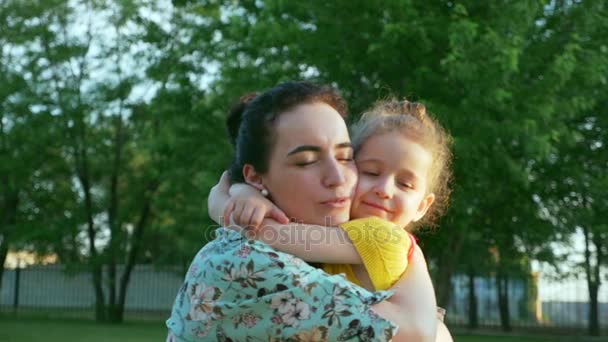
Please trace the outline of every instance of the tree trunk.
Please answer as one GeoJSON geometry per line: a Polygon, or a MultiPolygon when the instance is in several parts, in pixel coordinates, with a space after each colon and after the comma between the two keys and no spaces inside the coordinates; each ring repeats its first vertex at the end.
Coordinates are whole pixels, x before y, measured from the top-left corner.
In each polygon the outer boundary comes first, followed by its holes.
{"type": "Polygon", "coordinates": [[[117,317],[116,312],[116,305],[117,307],[116,298],[116,263],[114,258],[109,259],[108,270],[107,287],[108,285],[108,301],[106,309],[107,309],[107,321],[111,323],[122,323],[122,318],[117,317]]]}
{"type": "Polygon", "coordinates": [[[588,326],[589,335],[594,336],[599,336],[600,331],[599,327],[598,302],[598,292],[599,286],[597,282],[593,283],[589,282],[588,285],[590,301],[589,310],[589,328],[588,326]]]}
{"type": "Polygon", "coordinates": [[[0,293],[2,289],[2,284],[4,268],[4,265],[8,251],[8,240],[6,235],[0,235],[0,293]]]}
{"type": "Polygon", "coordinates": [[[120,280],[119,297],[116,309],[116,314],[120,321],[123,321],[124,312],[124,308],[130,276],[137,260],[137,256],[139,251],[144,230],[148,223],[150,215],[152,202],[152,198],[158,187],[159,183],[155,181],[150,183],[144,194],[144,204],[141,210],[139,218],[131,239],[131,247],[128,252],[124,273],[122,275],[120,280]]]}
{"type": "Polygon", "coordinates": [[[444,253],[439,257],[437,275],[435,281],[435,287],[438,305],[446,308],[449,304],[452,290],[451,278],[456,268],[458,261],[457,257],[460,253],[464,242],[464,234],[460,233],[453,239],[449,240],[450,242],[444,253]]]}
{"type": "Polygon", "coordinates": [[[510,319],[509,304],[509,295],[508,288],[509,282],[508,276],[504,274],[500,269],[496,277],[499,309],[501,325],[502,330],[507,332],[511,331],[510,319]]]}
{"type": "Polygon", "coordinates": [[[475,277],[474,270],[470,266],[468,274],[468,289],[469,287],[468,306],[469,310],[468,311],[469,320],[468,325],[470,329],[474,329],[478,328],[478,311],[477,298],[475,284],[475,277]]]}
{"type": "Polygon", "coordinates": [[[95,317],[96,321],[100,322],[104,322],[107,320],[106,313],[105,305],[105,301],[102,284],[102,265],[92,265],[91,271],[95,296],[95,317]]]}
{"type": "MultiPolygon", "coordinates": [[[[8,245],[9,241],[8,236],[8,224],[6,223],[8,216],[4,209],[8,201],[8,199],[5,193],[0,193],[0,292],[1,294],[4,265],[8,251],[8,245]]],[[[0,155],[4,155],[6,152],[6,137],[4,130],[3,107],[0,111],[0,155]]],[[[0,185],[4,191],[8,193],[8,175],[4,174],[2,177],[2,182],[0,185]]]]}
{"type": "Polygon", "coordinates": [[[591,233],[586,226],[583,229],[585,240],[585,268],[588,288],[590,301],[589,308],[589,322],[588,331],[591,336],[599,336],[600,332],[599,321],[598,291],[601,283],[600,272],[601,250],[602,246],[599,238],[596,238],[595,234],[591,233]],[[594,264],[592,264],[592,260],[593,256],[590,249],[591,243],[594,243],[596,250],[595,259],[596,259],[594,264]]]}
{"type": "MultiPolygon", "coordinates": [[[[90,262],[89,262],[95,296],[95,320],[102,322],[107,321],[105,306],[105,300],[102,283],[103,279],[102,265],[101,260],[97,252],[95,245],[96,233],[93,218],[93,207],[87,155],[84,147],[81,146],[76,149],[76,154],[77,175],[83,190],[85,203],[85,214],[87,221],[87,234],[90,253],[90,262]]],[[[84,144],[84,132],[82,132],[82,141],[84,144]]]]}
{"type": "Polygon", "coordinates": [[[1,291],[4,268],[4,265],[8,252],[11,235],[15,227],[17,220],[17,212],[19,205],[19,196],[18,192],[8,192],[4,194],[4,202],[0,210],[0,262],[0,289],[1,291]]]}
{"type": "Polygon", "coordinates": [[[112,171],[110,179],[110,192],[108,210],[108,217],[110,232],[110,237],[109,246],[107,251],[108,255],[108,285],[109,291],[108,318],[111,323],[118,323],[122,322],[122,310],[116,296],[116,290],[117,284],[116,279],[116,275],[118,244],[120,240],[119,236],[121,228],[121,224],[118,211],[119,205],[119,201],[118,186],[122,155],[123,143],[123,134],[122,130],[123,124],[121,117],[119,115],[116,119],[114,143],[114,153],[112,171]]]}
{"type": "Polygon", "coordinates": [[[105,314],[105,300],[102,283],[103,278],[102,265],[100,258],[95,247],[95,240],[96,236],[92,211],[92,203],[89,184],[88,181],[84,180],[83,187],[85,195],[85,204],[87,216],[87,232],[90,251],[90,262],[92,278],[95,296],[95,310],[96,314],[95,316],[96,320],[101,322],[106,321],[107,318],[105,314]]]}

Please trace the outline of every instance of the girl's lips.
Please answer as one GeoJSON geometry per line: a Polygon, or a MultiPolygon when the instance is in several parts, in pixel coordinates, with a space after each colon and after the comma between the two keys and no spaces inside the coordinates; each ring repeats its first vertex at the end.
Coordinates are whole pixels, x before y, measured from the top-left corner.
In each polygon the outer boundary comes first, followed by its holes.
{"type": "Polygon", "coordinates": [[[363,204],[371,207],[376,209],[384,211],[388,213],[390,213],[392,212],[388,209],[380,205],[374,203],[362,201],[363,204]]]}

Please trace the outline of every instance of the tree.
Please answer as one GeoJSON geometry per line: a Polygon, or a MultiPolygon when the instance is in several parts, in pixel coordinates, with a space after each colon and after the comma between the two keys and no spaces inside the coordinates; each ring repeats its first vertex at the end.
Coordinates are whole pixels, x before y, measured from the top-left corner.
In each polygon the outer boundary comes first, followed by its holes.
{"type": "MultiPolygon", "coordinates": [[[[217,129],[221,119],[215,115],[207,115],[207,98],[197,82],[202,76],[197,70],[198,60],[184,57],[192,50],[184,37],[193,34],[194,22],[188,22],[188,8],[181,11],[165,3],[108,1],[84,2],[30,2],[26,4],[15,1],[5,5],[13,11],[6,11],[6,22],[25,23],[14,29],[10,36],[19,37],[14,47],[23,55],[18,65],[7,64],[8,77],[24,74],[24,81],[9,80],[13,86],[25,89],[18,95],[27,101],[26,109],[34,108],[39,114],[31,117],[44,121],[35,126],[33,119],[22,122],[18,116],[2,118],[2,154],[17,153],[19,144],[29,142],[23,137],[11,138],[19,133],[35,143],[22,145],[40,162],[47,156],[39,153],[41,146],[52,148],[54,161],[61,166],[49,171],[49,176],[61,183],[62,188],[48,186],[35,165],[13,165],[12,172],[3,178],[24,175],[33,189],[43,186],[50,187],[47,207],[65,215],[64,227],[54,231],[59,237],[55,238],[38,228],[36,238],[30,236],[30,243],[39,242],[60,256],[63,263],[88,266],[96,300],[96,318],[101,321],[121,322],[131,273],[136,264],[150,258],[152,252],[165,248],[181,261],[192,254],[193,242],[182,252],[172,250],[180,247],[153,240],[154,236],[176,236],[167,230],[184,224],[182,239],[188,241],[188,236],[200,236],[201,222],[211,222],[199,202],[219,172],[226,154],[200,142],[203,135],[210,139],[223,132],[217,129]],[[53,144],[29,134],[37,127],[54,133],[53,144]],[[142,14],[147,11],[164,13],[168,22],[157,23],[154,16],[142,14]],[[19,29],[28,30],[29,35],[13,34],[19,29]],[[207,162],[214,166],[205,170],[207,162]]],[[[26,224],[10,218],[0,232],[5,234],[7,224],[24,229],[26,224]]],[[[9,179],[8,195],[21,190],[13,179],[9,179]]],[[[15,95],[8,92],[4,106],[10,106],[15,95]]],[[[6,207],[12,211],[13,197],[7,196],[6,207]]],[[[49,219],[34,213],[33,217],[40,220],[49,219]]],[[[205,31],[196,26],[198,36],[205,31]]],[[[197,246],[207,241],[197,238],[197,246]]]]}
{"type": "Polygon", "coordinates": [[[606,184],[605,170],[607,165],[606,132],[607,122],[601,113],[605,105],[605,101],[601,101],[585,115],[573,121],[571,126],[579,128],[573,141],[565,141],[556,154],[539,169],[550,185],[542,198],[550,219],[570,236],[577,233],[582,234],[584,240],[583,261],[577,268],[585,273],[590,300],[589,313],[589,333],[594,336],[599,336],[600,330],[598,297],[599,289],[602,283],[602,274],[608,266],[608,228],[600,214],[608,210],[604,191],[606,184]]]}
{"type": "MultiPolygon", "coordinates": [[[[34,241],[40,241],[40,237],[48,232],[53,231],[69,222],[69,218],[64,215],[64,209],[69,210],[71,203],[69,199],[71,192],[66,166],[61,159],[61,150],[57,143],[60,132],[54,128],[56,119],[51,112],[38,105],[35,95],[29,85],[41,78],[44,73],[44,65],[31,56],[31,47],[35,45],[34,40],[43,28],[34,22],[26,20],[32,16],[40,15],[43,9],[34,2],[24,6],[14,1],[0,3],[0,20],[3,24],[0,33],[0,45],[4,46],[0,54],[0,80],[3,86],[0,92],[0,265],[4,265],[8,251],[12,248],[34,248],[34,241]],[[58,208],[53,206],[54,201],[61,201],[64,207],[58,208]]],[[[37,246],[44,250],[51,244],[47,241],[37,246]]],[[[3,267],[0,271],[0,285],[3,272],[3,267]]]]}
{"type": "Polygon", "coordinates": [[[601,190],[605,185],[606,150],[605,146],[606,138],[605,131],[607,123],[603,112],[606,105],[606,97],[599,89],[606,86],[608,71],[606,64],[606,39],[602,32],[607,29],[605,19],[608,15],[608,8],[603,2],[589,1],[573,6],[560,3],[554,10],[557,15],[567,14],[565,19],[554,19],[546,25],[559,37],[570,37],[570,57],[562,59],[561,64],[568,70],[573,70],[570,76],[561,80],[564,85],[559,91],[560,98],[568,98],[562,109],[568,133],[561,136],[551,154],[534,169],[535,177],[546,186],[539,196],[548,220],[567,237],[581,230],[585,243],[583,269],[586,275],[590,299],[589,330],[590,335],[599,335],[599,322],[597,296],[601,280],[601,271],[606,263],[606,227],[597,214],[605,209],[606,203],[601,190]]]}

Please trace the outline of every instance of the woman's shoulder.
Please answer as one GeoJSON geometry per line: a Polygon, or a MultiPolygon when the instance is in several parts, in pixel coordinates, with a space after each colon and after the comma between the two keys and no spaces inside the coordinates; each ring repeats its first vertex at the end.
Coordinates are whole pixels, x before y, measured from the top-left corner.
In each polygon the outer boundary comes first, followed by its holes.
{"type": "Polygon", "coordinates": [[[225,230],[219,230],[217,237],[201,250],[193,262],[176,299],[167,325],[175,336],[199,340],[227,335],[233,340],[245,340],[251,337],[258,337],[265,339],[270,336],[278,336],[286,339],[308,333],[310,328],[321,327],[328,340],[337,340],[348,337],[353,328],[373,331],[376,336],[386,336],[387,341],[393,336],[396,328],[392,323],[378,316],[369,307],[387,298],[393,293],[385,291],[371,292],[351,284],[342,275],[330,275],[290,255],[274,250],[269,246],[225,230]],[[233,329],[241,323],[249,329],[233,329]]]}
{"type": "Polygon", "coordinates": [[[227,258],[231,261],[242,261],[247,259],[247,262],[255,261],[256,263],[269,264],[265,266],[276,266],[277,262],[280,265],[287,263],[291,265],[300,266],[304,263],[304,261],[289,254],[278,251],[273,248],[269,245],[261,241],[256,240],[247,236],[246,232],[240,233],[223,227],[216,230],[216,234],[214,239],[210,241],[200,250],[195,259],[205,259],[205,261],[212,259],[220,260],[225,263],[227,258]]]}

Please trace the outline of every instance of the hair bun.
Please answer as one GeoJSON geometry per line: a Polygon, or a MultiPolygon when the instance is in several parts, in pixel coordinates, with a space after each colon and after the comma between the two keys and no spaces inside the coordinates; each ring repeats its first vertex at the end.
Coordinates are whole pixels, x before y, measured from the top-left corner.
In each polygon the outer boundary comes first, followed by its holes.
{"type": "Polygon", "coordinates": [[[402,103],[406,113],[414,116],[420,120],[424,120],[426,116],[426,108],[423,104],[416,102],[411,102],[403,99],[402,103]]]}
{"type": "Polygon", "coordinates": [[[240,125],[242,121],[243,115],[248,104],[250,102],[259,94],[256,93],[248,93],[250,94],[243,95],[236,104],[234,104],[228,114],[226,121],[226,125],[229,136],[230,141],[233,146],[236,146],[236,142],[239,131],[240,125]]]}

